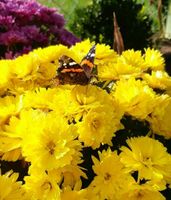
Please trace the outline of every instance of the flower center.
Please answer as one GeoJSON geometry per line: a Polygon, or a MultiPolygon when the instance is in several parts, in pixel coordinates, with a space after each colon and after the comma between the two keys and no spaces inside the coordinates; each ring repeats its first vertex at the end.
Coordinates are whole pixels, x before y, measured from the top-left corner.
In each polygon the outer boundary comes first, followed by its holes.
{"type": "Polygon", "coordinates": [[[143,197],[144,196],[141,191],[139,191],[136,196],[138,199],[143,197]]]}
{"type": "Polygon", "coordinates": [[[108,173],[106,173],[104,177],[104,178],[107,182],[111,177],[112,176],[108,173]]]}
{"type": "Polygon", "coordinates": [[[44,182],[41,187],[43,190],[49,190],[49,192],[52,188],[52,184],[49,182],[44,182]]]}
{"type": "Polygon", "coordinates": [[[46,147],[49,153],[52,155],[54,154],[56,145],[53,141],[49,141],[49,144],[48,142],[46,147]]]}
{"type": "Polygon", "coordinates": [[[147,156],[143,157],[143,164],[147,167],[151,166],[152,165],[151,158],[147,156]]]}
{"type": "Polygon", "coordinates": [[[95,130],[99,128],[100,122],[99,124],[99,120],[95,119],[94,119],[91,124],[93,128],[94,130],[95,128],[95,130]]]}

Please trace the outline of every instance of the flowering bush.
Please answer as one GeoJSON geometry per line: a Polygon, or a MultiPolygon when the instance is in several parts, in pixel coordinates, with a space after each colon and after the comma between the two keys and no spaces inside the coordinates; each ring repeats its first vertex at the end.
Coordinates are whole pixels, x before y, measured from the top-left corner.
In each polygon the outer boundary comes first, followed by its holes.
{"type": "Polygon", "coordinates": [[[165,199],[161,192],[171,187],[171,156],[164,145],[171,137],[170,117],[171,113],[171,78],[164,70],[164,61],[159,52],[153,49],[146,49],[144,55],[140,51],[128,50],[119,55],[108,46],[97,43],[94,62],[97,67],[97,77],[93,82],[85,85],[59,84],[57,72],[61,56],[65,55],[70,57],[79,63],[94,44],[87,40],[69,48],[62,45],[51,46],[34,50],[28,54],[19,57],[14,60],[0,60],[0,95],[0,149],[2,174],[0,178],[0,196],[4,199],[57,199],[89,200],[94,199],[104,200],[105,199],[127,200],[152,199],[161,200],[165,199]],[[20,173],[13,172],[12,168],[14,162],[19,168],[14,170],[20,173]]]}
{"type": "Polygon", "coordinates": [[[0,3],[0,49],[1,49],[0,53],[0,57],[6,58],[10,58],[15,57],[21,54],[26,53],[34,48],[47,46],[51,44],[58,44],[60,43],[69,46],[80,40],[75,37],[72,33],[68,32],[64,27],[65,22],[63,16],[56,12],[56,9],[46,7],[38,3],[34,0],[1,0],[0,3]]]}

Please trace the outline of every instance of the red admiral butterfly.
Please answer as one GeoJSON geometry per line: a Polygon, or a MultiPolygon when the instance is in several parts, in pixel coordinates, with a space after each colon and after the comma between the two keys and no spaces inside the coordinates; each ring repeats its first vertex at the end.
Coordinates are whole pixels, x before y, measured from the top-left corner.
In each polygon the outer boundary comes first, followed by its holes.
{"type": "Polygon", "coordinates": [[[68,84],[66,83],[73,84],[79,84],[84,85],[88,84],[91,79],[94,75],[93,71],[94,69],[94,65],[95,49],[95,45],[93,45],[93,46],[89,51],[87,55],[83,58],[80,64],[76,63],[73,59],[69,57],[64,55],[59,59],[60,65],[57,71],[58,73],[58,77],[60,84],[68,84]]]}

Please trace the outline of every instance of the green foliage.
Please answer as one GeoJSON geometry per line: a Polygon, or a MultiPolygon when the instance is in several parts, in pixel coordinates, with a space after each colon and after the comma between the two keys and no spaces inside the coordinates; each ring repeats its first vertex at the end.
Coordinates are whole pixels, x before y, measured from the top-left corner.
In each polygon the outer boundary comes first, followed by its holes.
{"type": "Polygon", "coordinates": [[[152,22],[147,15],[142,12],[143,4],[139,4],[132,0],[92,0],[92,4],[82,9],[76,9],[75,14],[74,21],[70,23],[70,30],[83,39],[85,38],[89,38],[96,41],[96,42],[100,42],[108,44],[112,46],[113,42],[113,12],[115,11],[117,18],[118,23],[124,40],[125,48],[142,49],[150,44],[148,40],[152,34],[151,27],[152,22]]]}
{"type": "Polygon", "coordinates": [[[51,7],[54,7],[58,9],[60,13],[62,13],[63,14],[65,19],[67,23],[66,24],[67,29],[68,27],[68,23],[69,23],[73,20],[74,14],[76,8],[83,8],[90,4],[91,4],[92,0],[85,0],[87,1],[83,0],[37,0],[44,5],[51,7]]]}
{"type": "Polygon", "coordinates": [[[56,7],[56,2],[53,0],[39,0],[37,1],[44,5],[50,7],[56,7]]]}
{"type": "MultiPolygon", "coordinates": [[[[158,0],[137,0],[138,3],[144,4],[143,8],[143,12],[148,15],[149,15],[149,16],[152,20],[152,31],[154,32],[159,31],[160,27],[158,16],[158,0]]],[[[168,6],[169,0],[165,0],[163,1],[162,2],[162,19],[163,17],[162,21],[164,25],[165,24],[167,12],[167,8],[168,6]]]]}

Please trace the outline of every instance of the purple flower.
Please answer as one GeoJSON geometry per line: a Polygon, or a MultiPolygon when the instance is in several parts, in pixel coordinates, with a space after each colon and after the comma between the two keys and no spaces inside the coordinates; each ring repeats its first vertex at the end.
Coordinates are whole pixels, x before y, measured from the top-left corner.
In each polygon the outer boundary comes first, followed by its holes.
{"type": "Polygon", "coordinates": [[[70,32],[65,29],[63,29],[59,31],[59,36],[58,34],[59,40],[60,40],[62,44],[69,46],[71,46],[71,45],[76,43],[77,42],[82,41],[80,40],[76,37],[70,32]]]}
{"type": "Polygon", "coordinates": [[[44,47],[48,45],[51,45],[60,43],[65,45],[70,46],[74,44],[80,40],[71,33],[64,28],[65,22],[63,15],[59,14],[55,8],[49,8],[42,5],[34,0],[1,0],[0,3],[0,50],[1,48],[0,55],[1,58],[11,58],[21,54],[26,53],[34,48],[40,47],[44,47]]]}
{"type": "Polygon", "coordinates": [[[3,33],[0,34],[0,45],[11,46],[14,44],[21,43],[26,44],[28,43],[27,39],[23,33],[17,30],[10,30],[10,31],[3,33]]]}

